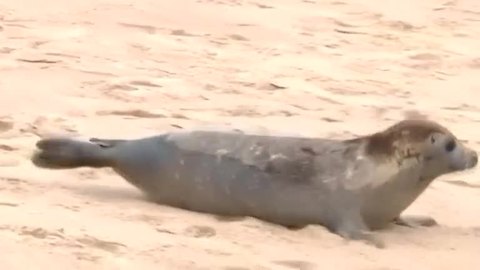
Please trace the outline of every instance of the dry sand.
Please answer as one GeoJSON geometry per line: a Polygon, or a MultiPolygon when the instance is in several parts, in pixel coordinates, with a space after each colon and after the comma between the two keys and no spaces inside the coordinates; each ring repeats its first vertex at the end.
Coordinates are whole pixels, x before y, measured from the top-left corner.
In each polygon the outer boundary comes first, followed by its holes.
{"type": "Polygon", "coordinates": [[[38,137],[48,134],[69,134],[116,138],[135,138],[165,131],[198,126],[226,124],[280,130],[314,136],[345,137],[364,134],[383,128],[407,115],[421,114],[447,125],[470,146],[480,150],[480,2],[476,0],[435,0],[413,1],[368,0],[336,1],[282,0],[197,0],[156,1],[152,0],[93,0],[75,1],[5,0],[0,2],[0,270],[46,269],[338,269],[385,270],[412,269],[480,269],[480,184],[478,170],[444,177],[435,182],[407,212],[434,216],[441,225],[437,227],[413,229],[396,227],[380,232],[388,245],[386,250],[378,250],[362,243],[346,242],[317,225],[298,231],[291,231],[253,219],[225,222],[208,216],[156,205],[145,201],[138,191],[108,170],[83,169],[66,171],[50,171],[33,168],[28,159],[38,137]]]}

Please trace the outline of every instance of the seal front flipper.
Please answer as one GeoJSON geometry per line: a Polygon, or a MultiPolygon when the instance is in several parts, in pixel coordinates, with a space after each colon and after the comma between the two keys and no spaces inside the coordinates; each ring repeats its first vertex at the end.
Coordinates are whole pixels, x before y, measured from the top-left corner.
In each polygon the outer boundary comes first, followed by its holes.
{"type": "Polygon", "coordinates": [[[357,240],[362,241],[367,244],[373,246],[377,248],[382,249],[386,247],[385,242],[374,233],[367,230],[368,229],[363,229],[352,227],[343,226],[334,230],[334,232],[346,240],[357,240]]]}
{"type": "Polygon", "coordinates": [[[343,230],[338,232],[336,232],[346,240],[357,240],[362,241],[367,244],[375,247],[380,249],[384,249],[386,246],[385,242],[372,232],[357,230],[347,231],[343,230]]]}
{"type": "Polygon", "coordinates": [[[49,138],[42,139],[36,143],[37,148],[38,148],[31,158],[33,164],[38,167],[52,169],[68,169],[82,167],[93,167],[97,168],[104,167],[111,167],[115,161],[115,156],[110,148],[105,148],[98,144],[61,137],[49,138]]]}
{"type": "Polygon", "coordinates": [[[362,241],[367,244],[375,247],[381,249],[385,248],[386,246],[384,241],[374,233],[369,230],[362,218],[360,214],[352,209],[349,213],[344,213],[342,217],[338,220],[339,221],[328,229],[340,236],[346,240],[357,240],[362,241]]]}
{"type": "Polygon", "coordinates": [[[438,225],[438,224],[435,219],[428,216],[414,215],[409,215],[405,216],[401,216],[394,219],[393,223],[397,225],[402,226],[413,228],[418,227],[430,227],[438,225]]]}

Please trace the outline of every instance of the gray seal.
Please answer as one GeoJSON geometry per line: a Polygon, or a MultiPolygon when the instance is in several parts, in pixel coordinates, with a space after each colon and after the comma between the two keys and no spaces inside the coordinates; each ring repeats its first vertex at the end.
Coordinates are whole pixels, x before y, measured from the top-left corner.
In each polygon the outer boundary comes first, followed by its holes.
{"type": "Polygon", "coordinates": [[[321,225],[346,239],[363,240],[378,247],[385,247],[383,242],[371,232],[393,223],[410,226],[434,224],[434,219],[427,217],[400,217],[401,213],[424,191],[435,178],[448,173],[462,171],[475,167],[477,163],[477,153],[460,142],[448,129],[433,121],[421,120],[403,120],[382,131],[369,135],[346,140],[250,134],[239,132],[206,131],[172,132],[150,137],[130,140],[113,140],[93,138],[86,141],[63,137],[50,137],[39,140],[31,161],[38,167],[53,169],[69,169],[81,167],[109,167],[157,203],[199,212],[223,216],[250,216],[269,222],[293,228],[299,228],[312,224],[321,225]]]}

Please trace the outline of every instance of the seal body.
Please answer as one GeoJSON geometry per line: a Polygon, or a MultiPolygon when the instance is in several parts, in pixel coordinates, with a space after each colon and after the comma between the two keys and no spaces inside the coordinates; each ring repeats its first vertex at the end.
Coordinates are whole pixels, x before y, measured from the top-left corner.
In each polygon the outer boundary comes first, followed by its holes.
{"type": "Polygon", "coordinates": [[[199,131],[168,133],[156,136],[132,140],[109,140],[92,138],[87,142],[66,138],[44,138],[37,143],[38,150],[31,159],[37,167],[56,169],[84,167],[110,167],[130,183],[140,189],[151,199],[158,203],[205,213],[230,216],[249,216],[290,227],[301,227],[310,224],[319,224],[346,238],[365,238],[365,232],[382,228],[392,222],[426,189],[433,179],[443,174],[473,168],[477,162],[477,153],[464,146],[445,128],[434,122],[415,120],[404,120],[383,131],[371,135],[348,140],[257,135],[238,132],[199,131]]]}

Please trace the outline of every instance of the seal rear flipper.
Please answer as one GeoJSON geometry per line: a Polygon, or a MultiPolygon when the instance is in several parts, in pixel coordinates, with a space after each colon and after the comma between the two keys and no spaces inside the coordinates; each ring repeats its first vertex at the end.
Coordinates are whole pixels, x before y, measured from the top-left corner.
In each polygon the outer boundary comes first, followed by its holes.
{"type": "Polygon", "coordinates": [[[103,148],[99,145],[94,143],[75,140],[68,138],[46,138],[38,141],[36,145],[38,149],[31,158],[33,164],[38,167],[52,169],[65,169],[83,167],[109,167],[113,165],[114,157],[108,149],[103,148]]]}

